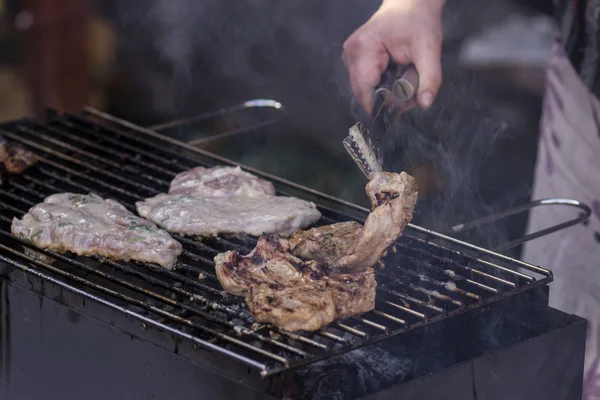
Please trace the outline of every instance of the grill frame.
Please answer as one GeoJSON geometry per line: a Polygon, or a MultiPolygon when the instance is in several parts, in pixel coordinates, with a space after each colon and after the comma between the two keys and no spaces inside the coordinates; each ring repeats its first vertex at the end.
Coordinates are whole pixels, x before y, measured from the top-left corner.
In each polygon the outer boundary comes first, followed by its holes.
{"type": "MultiPolygon", "coordinates": [[[[453,316],[462,314],[476,308],[480,308],[495,303],[504,298],[512,296],[546,284],[552,281],[552,273],[547,270],[454,239],[411,224],[406,231],[405,237],[415,236],[415,240],[427,242],[427,246],[441,246],[433,241],[442,241],[448,247],[445,251],[457,252],[451,245],[461,248],[460,257],[467,257],[468,252],[474,253],[476,261],[492,267],[506,268],[493,263],[502,262],[541,275],[540,279],[529,280],[526,275],[516,272],[503,271],[507,273],[514,274],[530,282],[508,292],[500,293],[477,303],[446,313],[441,313],[437,316],[411,325],[407,328],[396,329],[354,344],[328,351],[321,356],[290,363],[285,360],[279,360],[282,365],[278,367],[269,368],[266,364],[257,362],[238,353],[232,352],[227,349],[188,333],[147,317],[141,313],[107,300],[103,297],[77,287],[82,284],[89,287],[93,290],[101,288],[94,286],[94,281],[87,281],[74,273],[33,260],[17,250],[4,245],[0,245],[0,251],[21,259],[25,262],[18,262],[13,258],[0,254],[0,260],[6,263],[43,279],[54,283],[74,292],[136,318],[146,323],[165,330],[191,341],[210,350],[214,350],[233,358],[259,370],[263,377],[274,375],[337,355],[351,351],[403,333],[415,330],[453,316]],[[63,281],[53,274],[66,278],[67,282],[63,281]]],[[[92,109],[87,109],[84,116],[68,114],[62,117],[74,120],[83,120],[88,124],[90,116],[101,119],[101,125],[97,129],[117,129],[120,135],[134,142],[141,140],[137,135],[142,134],[146,138],[152,138],[163,145],[152,145],[165,154],[177,155],[177,150],[184,153],[183,157],[194,163],[199,164],[207,161],[200,161],[198,156],[204,157],[214,162],[224,164],[235,165],[239,164],[201,149],[187,145],[149,130],[137,126],[92,109]]],[[[273,181],[279,189],[283,186],[287,187],[289,194],[305,198],[310,194],[322,201],[312,200],[319,204],[322,210],[339,214],[349,219],[364,219],[369,210],[301,186],[266,173],[242,166],[246,170],[273,181]],[[343,207],[349,212],[347,213],[336,210],[343,207]],[[338,207],[332,209],[331,204],[338,207]],[[294,190],[300,193],[293,193],[294,190]]],[[[4,189],[0,189],[0,205],[5,211],[8,197],[12,203],[24,200],[4,189]]],[[[35,122],[26,120],[0,126],[0,135],[3,130],[12,129],[20,124],[35,124],[35,122]]],[[[100,271],[98,267],[94,268],[83,263],[74,265],[80,270],[89,269],[89,273],[96,274],[100,271]]],[[[26,145],[32,145],[34,152],[39,145],[34,142],[26,143],[12,135],[6,135],[10,139],[16,139],[26,145]]],[[[47,251],[42,252],[64,261],[70,257],[55,254],[47,251]]],[[[110,189],[125,196],[131,195],[115,186],[110,189]]],[[[266,337],[258,338],[249,332],[243,334],[252,336],[259,340],[274,340],[266,337]]],[[[155,189],[140,184],[139,189],[150,191],[155,189]]],[[[127,263],[115,263],[102,260],[113,267],[127,263]]],[[[152,266],[145,266],[132,271],[144,271],[152,266]]],[[[46,160],[43,164],[53,166],[53,160],[46,160]]],[[[301,339],[294,339],[310,346],[315,346],[301,339]]],[[[136,303],[121,296],[120,300],[124,300],[129,303],[136,303]]],[[[117,292],[110,295],[118,297],[123,294],[117,292]]],[[[336,336],[324,335],[330,341],[336,336]]],[[[279,344],[274,344],[284,349],[295,352],[279,344]]],[[[10,182],[16,181],[20,182],[21,178],[16,177],[10,182]]],[[[151,141],[144,141],[145,146],[149,145],[151,141]]],[[[158,273],[167,274],[163,269],[158,273]]],[[[202,326],[194,328],[202,330],[202,326]]],[[[81,152],[80,155],[89,156],[81,152]]],[[[7,237],[4,231],[2,236],[7,237]]],[[[180,236],[175,238],[181,240],[180,236]]],[[[149,272],[145,275],[151,276],[149,272]]],[[[4,218],[3,222],[8,223],[4,218]]],[[[86,178],[91,179],[91,175],[86,178]]]]}

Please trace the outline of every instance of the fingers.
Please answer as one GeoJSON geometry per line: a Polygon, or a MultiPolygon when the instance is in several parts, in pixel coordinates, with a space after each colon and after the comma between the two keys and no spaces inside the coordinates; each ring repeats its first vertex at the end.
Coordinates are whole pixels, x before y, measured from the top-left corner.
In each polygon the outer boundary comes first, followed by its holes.
{"type": "Polygon", "coordinates": [[[348,71],[354,96],[366,111],[371,112],[373,107],[373,92],[388,64],[391,58],[399,64],[413,63],[419,74],[419,86],[417,94],[417,103],[422,108],[430,108],[437,94],[442,80],[441,63],[441,51],[442,35],[440,10],[428,8],[424,6],[407,14],[407,10],[391,8],[377,14],[368,22],[351,35],[344,44],[343,59],[348,71]]]}
{"type": "Polygon", "coordinates": [[[344,46],[343,59],[348,71],[354,96],[364,109],[370,113],[373,107],[373,92],[388,64],[391,59],[400,64],[405,64],[411,61],[415,66],[419,74],[419,88],[417,94],[417,102],[420,107],[426,109],[431,106],[436,96],[442,81],[441,54],[441,36],[428,31],[428,34],[415,38],[410,46],[400,45],[385,48],[377,45],[369,45],[368,41],[352,37],[348,39],[344,46]]]}
{"type": "Polygon", "coordinates": [[[373,97],[374,89],[379,82],[384,69],[378,67],[377,63],[372,59],[362,57],[354,63],[350,69],[350,81],[353,91],[355,97],[364,110],[371,113],[374,105],[374,101],[373,97]]]}
{"type": "Polygon", "coordinates": [[[415,66],[419,74],[419,87],[417,95],[418,104],[425,109],[429,108],[432,104],[436,96],[442,81],[441,52],[441,35],[434,35],[422,36],[414,41],[411,47],[412,59],[415,66]]]}
{"type": "Polygon", "coordinates": [[[354,96],[365,111],[371,113],[373,106],[373,93],[374,89],[379,82],[382,74],[387,66],[389,61],[389,56],[387,52],[382,50],[378,42],[372,43],[358,36],[353,36],[348,39],[344,45],[343,56],[343,60],[348,71],[351,85],[354,96]]]}

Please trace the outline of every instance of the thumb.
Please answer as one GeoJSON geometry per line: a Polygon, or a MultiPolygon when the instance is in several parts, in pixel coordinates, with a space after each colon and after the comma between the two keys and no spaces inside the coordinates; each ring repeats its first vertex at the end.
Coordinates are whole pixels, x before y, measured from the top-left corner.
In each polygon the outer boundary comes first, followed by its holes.
{"type": "Polygon", "coordinates": [[[412,60],[419,74],[419,87],[417,95],[417,101],[420,106],[425,109],[429,108],[432,104],[436,96],[442,81],[441,54],[441,38],[439,39],[434,35],[415,41],[411,50],[412,56],[412,60]]]}

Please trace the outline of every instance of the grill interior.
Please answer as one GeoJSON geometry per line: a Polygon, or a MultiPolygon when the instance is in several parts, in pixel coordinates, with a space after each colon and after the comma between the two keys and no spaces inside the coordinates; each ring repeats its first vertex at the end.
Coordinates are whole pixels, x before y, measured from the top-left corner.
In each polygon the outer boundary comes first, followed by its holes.
{"type": "MultiPolygon", "coordinates": [[[[0,259],[4,262],[91,298],[193,342],[200,346],[217,351],[259,370],[264,377],[360,347],[392,335],[396,335],[487,304],[550,281],[550,272],[411,226],[383,260],[384,267],[377,270],[378,289],[376,310],[361,316],[337,322],[316,333],[286,333],[269,326],[257,326],[243,299],[225,294],[216,278],[212,259],[219,252],[235,249],[247,253],[255,246],[256,239],[245,235],[223,236],[200,240],[172,235],[185,246],[175,270],[169,271],[152,264],[114,262],[100,257],[88,258],[43,251],[57,260],[51,265],[32,259],[22,250],[30,244],[10,235],[12,217],[19,217],[50,194],[61,192],[95,193],[116,199],[135,213],[135,201],[167,191],[170,180],[179,172],[200,165],[214,165],[221,158],[188,148],[129,124],[95,120],[85,115],[64,114],[52,117],[45,125],[27,119],[0,126],[0,134],[33,150],[39,157],[39,163],[21,175],[6,177],[0,191],[0,259]],[[533,276],[516,271],[518,266],[528,269],[533,276]]],[[[337,207],[326,206],[328,197],[309,198],[316,193],[308,190],[293,193],[296,188],[276,180],[280,196],[292,193],[317,203],[323,215],[319,225],[359,218],[337,210],[343,208],[341,201],[337,207]]]]}

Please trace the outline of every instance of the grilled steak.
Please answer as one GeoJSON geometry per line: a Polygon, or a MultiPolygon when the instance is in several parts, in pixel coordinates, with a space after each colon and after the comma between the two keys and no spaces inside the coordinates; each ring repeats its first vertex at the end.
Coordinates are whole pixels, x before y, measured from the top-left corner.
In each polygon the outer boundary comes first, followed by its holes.
{"type": "Polygon", "coordinates": [[[358,273],[339,274],[333,273],[328,274],[327,287],[333,298],[334,303],[336,306],[336,319],[341,319],[367,312],[375,308],[376,289],[377,285],[374,269],[368,268],[358,273]]]}
{"type": "Polygon", "coordinates": [[[112,259],[127,261],[134,260],[159,264],[168,269],[172,268],[177,258],[182,253],[182,246],[166,232],[158,228],[152,223],[137,217],[116,201],[105,199],[93,194],[87,195],[68,193],[50,195],[41,203],[33,207],[20,219],[14,218],[10,229],[14,235],[30,241],[37,247],[53,250],[60,253],[70,251],[81,256],[102,255],[112,259]]]}
{"type": "Polygon", "coordinates": [[[304,262],[296,257],[289,253],[289,244],[287,240],[270,235],[263,235],[259,239],[254,249],[246,256],[242,256],[236,251],[230,251],[216,255],[214,259],[216,266],[217,275],[224,289],[229,293],[239,296],[246,296],[252,284],[266,284],[281,288],[288,286],[300,285],[318,281],[326,274],[326,269],[314,261],[304,262]]]}
{"type": "Polygon", "coordinates": [[[312,284],[310,285],[285,287],[281,288],[271,287],[267,285],[252,285],[246,300],[248,307],[253,314],[257,322],[264,323],[269,323],[287,331],[315,331],[327,325],[336,319],[336,308],[332,295],[324,285],[312,284]]]}
{"type": "Polygon", "coordinates": [[[244,171],[239,167],[220,167],[207,168],[200,166],[178,174],[173,180],[170,185],[169,194],[186,194],[197,193],[211,197],[266,197],[275,195],[275,188],[271,182],[264,180],[244,171]]]}
{"type": "Polygon", "coordinates": [[[276,233],[288,237],[295,231],[309,226],[320,219],[321,214],[313,203],[291,197],[277,196],[271,184],[239,169],[230,167],[217,167],[208,169],[201,167],[180,174],[171,182],[170,194],[162,194],[136,203],[139,215],[152,221],[161,227],[169,231],[191,236],[205,236],[222,233],[244,233],[256,236],[266,233],[276,233]]]}
{"type": "Polygon", "coordinates": [[[258,322],[265,323],[270,323],[288,331],[315,331],[334,321],[371,311],[375,307],[376,287],[375,273],[371,267],[357,274],[326,274],[319,280],[304,284],[283,286],[267,284],[251,284],[246,299],[249,308],[258,322]]]}
{"type": "Polygon", "coordinates": [[[378,261],[385,251],[401,234],[406,225],[411,221],[413,211],[417,198],[416,184],[414,178],[403,172],[399,174],[382,172],[375,174],[374,178],[366,185],[366,192],[370,200],[372,209],[363,226],[356,222],[344,222],[315,228],[305,231],[298,231],[291,237],[290,242],[293,254],[303,258],[314,260],[340,271],[353,271],[373,266],[378,261]]]}
{"type": "Polygon", "coordinates": [[[35,155],[18,144],[8,142],[8,141],[0,135],[0,185],[2,181],[2,173],[13,174],[20,174],[27,168],[35,163],[35,155]]]}
{"type": "Polygon", "coordinates": [[[234,251],[219,254],[214,258],[217,276],[226,291],[232,294],[245,297],[249,308],[258,322],[273,324],[285,330],[292,331],[302,330],[311,331],[317,330],[335,320],[369,311],[374,308],[376,284],[374,270],[370,268],[358,274],[333,274],[324,266],[314,261],[305,262],[289,253],[289,244],[287,240],[264,234],[258,241],[257,246],[245,257],[234,251]]]}

